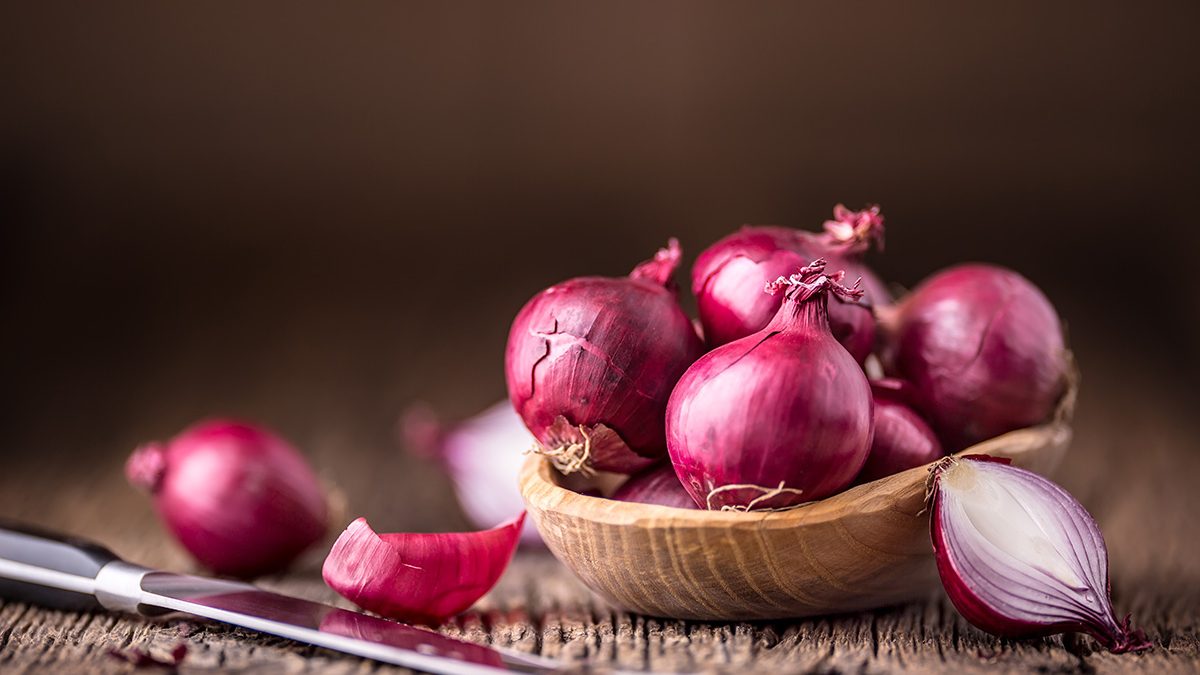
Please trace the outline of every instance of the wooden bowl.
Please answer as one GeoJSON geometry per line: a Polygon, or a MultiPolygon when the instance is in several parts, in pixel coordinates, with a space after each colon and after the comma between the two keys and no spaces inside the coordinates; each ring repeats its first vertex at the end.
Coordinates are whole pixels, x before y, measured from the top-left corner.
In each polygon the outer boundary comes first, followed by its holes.
{"type": "MultiPolygon", "coordinates": [[[[562,486],[562,477],[543,456],[532,455],[521,470],[520,487],[529,512],[549,549],[592,590],[615,606],[641,614],[695,620],[753,620],[832,614],[888,606],[927,595],[938,583],[925,510],[925,486],[929,467],[917,467],[788,511],[750,513],[690,510],[589,497],[562,486]]],[[[1009,457],[1015,465],[1041,473],[1051,472],[1061,458],[1071,438],[1069,401],[1050,424],[1014,431],[979,444],[960,453],[1009,457]]]]}

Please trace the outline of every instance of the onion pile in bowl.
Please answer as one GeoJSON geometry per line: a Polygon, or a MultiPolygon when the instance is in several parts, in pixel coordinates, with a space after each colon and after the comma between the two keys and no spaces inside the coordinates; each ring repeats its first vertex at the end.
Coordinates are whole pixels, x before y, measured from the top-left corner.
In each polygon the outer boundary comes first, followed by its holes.
{"type": "Polygon", "coordinates": [[[1019,639],[1069,631],[1089,633],[1111,653],[1144,651],[1154,640],[1117,615],[1108,593],[1107,550],[1095,520],[1066,491],[1011,460],[1064,445],[1074,388],[1060,319],[1044,293],[1018,273],[992,264],[962,264],[935,273],[906,295],[894,298],[862,257],[871,242],[882,248],[883,216],[876,205],[856,212],[839,205],[822,235],[779,227],[744,227],[699,254],[692,276],[699,314],[699,329],[681,313],[670,277],[681,256],[676,242],[623,279],[579,278],[553,286],[531,300],[511,328],[507,365],[511,401],[548,461],[527,463],[521,474],[523,496],[550,549],[599,594],[634,610],[700,619],[761,618],[861,609],[897,601],[924,577],[913,539],[927,521],[938,575],[955,606],[976,628],[1019,639]],[[630,474],[608,501],[570,495],[550,467],[566,472],[630,474]],[[752,588],[771,607],[748,606],[734,589],[752,588]],[[645,568],[629,587],[606,567],[621,569],[645,568]],[[822,499],[810,508],[748,517],[736,512],[789,510],[822,499]],[[594,561],[599,546],[615,560],[594,561]],[[919,467],[929,468],[923,487],[919,467]],[[694,349],[699,331],[705,348],[694,349]]]}
{"type": "Polygon", "coordinates": [[[849,487],[929,463],[988,438],[1049,420],[1066,389],[1070,362],[1059,317],[1044,293],[1018,273],[995,265],[965,264],[934,273],[907,295],[896,298],[864,259],[871,245],[883,248],[884,217],[877,205],[854,211],[838,205],[820,233],[775,226],[744,226],[699,254],[691,276],[699,314],[698,326],[684,315],[672,277],[682,255],[676,240],[626,278],[575,278],[543,290],[521,311],[509,335],[506,370],[510,400],[537,441],[534,451],[546,454],[561,472],[659,475],[649,488],[638,486],[639,502],[670,503],[682,486],[698,508],[746,511],[787,509],[837,493],[849,487]],[[669,464],[680,486],[660,480],[669,464]]]}

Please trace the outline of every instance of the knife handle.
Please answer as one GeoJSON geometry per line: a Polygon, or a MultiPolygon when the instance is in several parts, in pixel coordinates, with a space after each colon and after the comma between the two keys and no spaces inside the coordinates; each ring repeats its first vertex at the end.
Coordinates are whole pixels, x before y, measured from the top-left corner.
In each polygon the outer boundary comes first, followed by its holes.
{"type": "Polygon", "coordinates": [[[96,578],[105,566],[120,559],[108,549],[92,542],[0,519],[0,598],[11,601],[26,602],[53,608],[75,611],[100,609],[104,607],[96,597],[96,578]]]}

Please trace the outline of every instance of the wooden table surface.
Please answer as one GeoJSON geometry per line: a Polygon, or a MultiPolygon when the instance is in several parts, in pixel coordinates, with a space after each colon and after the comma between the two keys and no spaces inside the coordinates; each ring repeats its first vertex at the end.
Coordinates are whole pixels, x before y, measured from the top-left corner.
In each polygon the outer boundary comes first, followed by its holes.
{"type": "MultiPolygon", "coordinates": [[[[1200,510],[1198,459],[1188,446],[1194,423],[1168,402],[1146,405],[1147,390],[1134,381],[1093,377],[1085,382],[1076,423],[1076,440],[1057,478],[1082,499],[1098,519],[1110,544],[1115,602],[1119,613],[1131,612],[1153,639],[1155,648],[1147,654],[1115,656],[1099,651],[1090,637],[1060,637],[1027,641],[998,640],[969,627],[941,594],[907,606],[836,617],[762,623],[697,623],[646,618],[616,611],[595,598],[547,553],[523,549],[497,588],[477,606],[442,629],[449,634],[562,659],[567,664],[670,671],[853,672],[918,671],[963,672],[1196,672],[1200,667],[1200,546],[1195,519],[1200,510]],[[1089,395],[1090,391],[1129,392],[1102,397],[1089,395]]],[[[387,666],[229,627],[177,618],[151,620],[98,613],[61,613],[15,603],[0,604],[0,672],[127,672],[133,667],[113,656],[111,650],[143,649],[164,656],[181,642],[189,647],[180,671],[331,672],[394,671],[387,666]]],[[[106,451],[88,459],[85,452],[54,454],[10,468],[0,477],[0,514],[93,537],[132,561],[177,570],[192,570],[184,554],[161,532],[144,497],[126,486],[121,475],[121,452],[106,451]]],[[[330,430],[350,426],[336,425],[296,439],[350,493],[350,516],[367,512],[383,530],[449,521],[432,511],[445,510],[445,483],[398,452],[365,452],[353,450],[375,440],[330,430]],[[426,480],[406,482],[404,491],[391,490],[380,477],[415,473],[426,480]]],[[[322,551],[314,551],[286,575],[261,580],[266,586],[313,599],[338,601],[319,578],[322,551]]],[[[114,438],[137,437],[142,429],[129,429],[114,438]]],[[[69,431],[47,432],[47,437],[72,437],[69,431]]]]}

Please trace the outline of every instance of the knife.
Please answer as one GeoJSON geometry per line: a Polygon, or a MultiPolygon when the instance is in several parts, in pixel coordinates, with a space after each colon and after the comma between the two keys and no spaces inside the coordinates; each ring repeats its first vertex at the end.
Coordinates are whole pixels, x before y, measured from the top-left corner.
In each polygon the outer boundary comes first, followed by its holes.
{"type": "Polygon", "coordinates": [[[147,616],[180,612],[408,668],[448,675],[494,674],[500,672],[546,673],[558,670],[561,664],[549,659],[454,639],[433,631],[264,590],[250,584],[160,571],[125,562],[101,545],[0,520],[0,598],[72,611],[103,610],[131,612],[147,616]]]}

